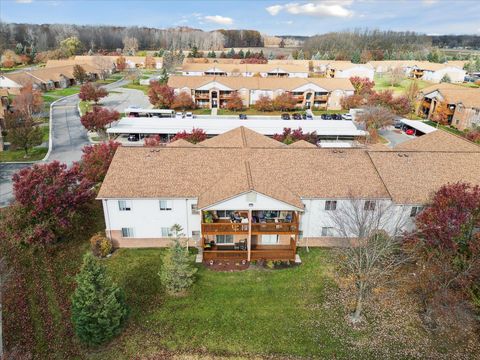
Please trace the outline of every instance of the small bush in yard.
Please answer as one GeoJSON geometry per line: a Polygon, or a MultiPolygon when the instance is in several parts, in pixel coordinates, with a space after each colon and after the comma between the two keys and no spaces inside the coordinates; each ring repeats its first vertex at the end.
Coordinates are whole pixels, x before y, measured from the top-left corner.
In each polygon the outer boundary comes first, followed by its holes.
{"type": "Polygon", "coordinates": [[[111,240],[104,236],[100,233],[98,233],[94,235],[90,239],[92,254],[98,257],[105,257],[111,253],[112,251],[113,246],[111,240]]]}
{"type": "Polygon", "coordinates": [[[80,273],[76,276],[77,287],[72,298],[72,321],[74,325],[75,331],[80,340],[90,345],[99,345],[111,339],[119,333],[127,318],[128,310],[125,303],[123,291],[107,276],[105,266],[99,263],[91,254],[87,253],[84,257],[82,267],[80,273]]]}
{"type": "Polygon", "coordinates": [[[198,270],[190,264],[189,255],[185,248],[181,246],[179,240],[175,239],[164,258],[162,270],[159,274],[160,278],[168,293],[172,295],[178,295],[187,290],[194,282],[194,275],[198,270]]]}

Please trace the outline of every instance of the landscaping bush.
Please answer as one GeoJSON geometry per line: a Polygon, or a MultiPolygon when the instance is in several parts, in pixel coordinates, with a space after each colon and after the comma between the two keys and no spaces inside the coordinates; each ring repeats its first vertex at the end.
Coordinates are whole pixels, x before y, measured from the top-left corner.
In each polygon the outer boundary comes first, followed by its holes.
{"type": "Polygon", "coordinates": [[[76,276],[77,287],[72,298],[72,319],[76,333],[80,340],[90,345],[99,345],[111,339],[119,333],[127,318],[128,310],[125,303],[123,291],[114,283],[106,273],[106,268],[101,264],[90,254],[86,254],[83,260],[83,264],[80,273],[76,276]]]}
{"type": "Polygon", "coordinates": [[[100,233],[96,233],[98,234],[93,235],[90,240],[91,248],[93,255],[97,256],[98,257],[105,257],[111,253],[113,248],[113,244],[112,244],[111,240],[104,236],[100,233]]]}

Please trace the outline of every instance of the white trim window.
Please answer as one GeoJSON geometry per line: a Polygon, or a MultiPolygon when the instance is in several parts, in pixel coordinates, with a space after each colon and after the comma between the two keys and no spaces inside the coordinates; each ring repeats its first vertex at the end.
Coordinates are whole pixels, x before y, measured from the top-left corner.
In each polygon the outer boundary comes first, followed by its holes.
{"type": "Polygon", "coordinates": [[[160,200],[159,203],[159,207],[161,211],[171,211],[173,207],[172,202],[171,200],[160,200]]]}
{"type": "Polygon", "coordinates": [[[321,236],[324,237],[330,237],[334,236],[334,228],[332,227],[322,227],[321,232],[321,236]]]}
{"type": "Polygon", "coordinates": [[[410,213],[410,217],[415,217],[423,210],[423,206],[412,206],[410,213]]]}
{"type": "Polygon", "coordinates": [[[366,200],[364,206],[364,210],[369,211],[373,211],[375,210],[376,202],[371,200],[366,200]]]}
{"type": "Polygon", "coordinates": [[[261,243],[264,245],[274,245],[278,244],[279,240],[278,235],[276,234],[263,234],[261,238],[261,243]]]}
{"type": "Polygon", "coordinates": [[[131,211],[131,201],[127,200],[118,200],[118,203],[119,211],[131,211]]]}
{"type": "Polygon", "coordinates": [[[173,236],[173,232],[172,232],[170,227],[161,227],[161,236],[164,237],[171,237],[173,236]]]}
{"type": "Polygon", "coordinates": [[[191,214],[194,215],[199,214],[199,212],[197,204],[191,204],[191,214]]]}
{"type": "Polygon", "coordinates": [[[327,200],[325,203],[325,210],[328,211],[332,211],[336,210],[337,205],[337,201],[333,200],[327,200]]]}
{"type": "Polygon", "coordinates": [[[230,245],[234,244],[234,239],[233,235],[216,235],[216,239],[215,241],[217,245],[230,245]]]}
{"type": "Polygon", "coordinates": [[[134,236],[134,229],[132,228],[121,228],[122,237],[127,238],[133,238],[134,236]]]}
{"type": "Polygon", "coordinates": [[[235,211],[231,210],[216,210],[217,217],[220,218],[226,218],[226,219],[230,218],[232,214],[234,214],[235,211]]]}

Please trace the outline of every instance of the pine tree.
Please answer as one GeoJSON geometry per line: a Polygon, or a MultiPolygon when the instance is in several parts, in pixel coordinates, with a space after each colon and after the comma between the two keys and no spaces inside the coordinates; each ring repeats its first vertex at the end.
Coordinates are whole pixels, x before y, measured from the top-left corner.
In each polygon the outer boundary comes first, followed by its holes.
{"type": "Polygon", "coordinates": [[[101,264],[94,258],[92,254],[88,253],[83,257],[83,264],[79,273],[76,277],[77,287],[72,297],[72,319],[76,333],[81,340],[90,345],[99,345],[111,339],[119,333],[127,318],[128,310],[124,300],[124,296],[122,290],[107,276],[105,266],[101,264]]]}
{"type": "Polygon", "coordinates": [[[304,53],[302,49],[301,48],[298,52],[297,57],[298,60],[304,60],[305,58],[304,53]]]}
{"type": "Polygon", "coordinates": [[[356,51],[352,54],[351,61],[353,63],[360,63],[361,57],[360,53],[357,51],[356,51]]]}
{"type": "Polygon", "coordinates": [[[232,47],[231,50],[227,53],[227,57],[230,58],[234,58],[235,54],[235,51],[232,47]]]}
{"type": "Polygon", "coordinates": [[[168,293],[172,295],[177,295],[187,290],[194,283],[194,275],[198,270],[190,264],[189,255],[185,248],[180,244],[179,239],[182,235],[181,233],[182,229],[179,225],[175,224],[171,229],[176,237],[164,258],[161,272],[158,274],[168,293]]]}
{"type": "Polygon", "coordinates": [[[275,57],[273,53],[274,52],[270,52],[268,58],[268,60],[272,60],[276,58],[275,57]]]}
{"type": "Polygon", "coordinates": [[[162,84],[167,84],[168,82],[169,76],[167,71],[166,68],[163,67],[161,71],[160,78],[159,77],[159,82],[162,84]]]}

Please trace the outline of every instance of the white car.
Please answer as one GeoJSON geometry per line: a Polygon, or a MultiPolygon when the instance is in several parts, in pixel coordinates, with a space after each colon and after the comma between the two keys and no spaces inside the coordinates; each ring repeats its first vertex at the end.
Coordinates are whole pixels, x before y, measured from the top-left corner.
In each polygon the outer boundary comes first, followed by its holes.
{"type": "Polygon", "coordinates": [[[346,114],[342,114],[342,119],[345,120],[350,120],[350,122],[353,118],[351,114],[347,113],[346,114]]]}

